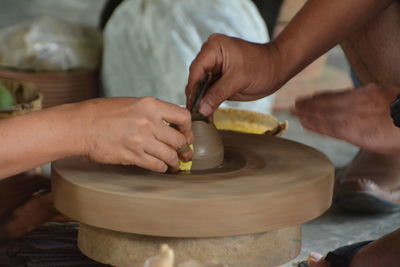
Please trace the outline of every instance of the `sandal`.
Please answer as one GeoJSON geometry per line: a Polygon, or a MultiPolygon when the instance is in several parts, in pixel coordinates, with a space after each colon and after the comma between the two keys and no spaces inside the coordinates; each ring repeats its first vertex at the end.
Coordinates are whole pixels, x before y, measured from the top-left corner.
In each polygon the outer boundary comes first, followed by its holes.
{"type": "MultiPolygon", "coordinates": [[[[359,242],[354,244],[341,247],[331,252],[329,252],[325,258],[325,261],[329,263],[331,267],[346,267],[350,266],[352,259],[357,252],[363,247],[367,245],[373,241],[365,241],[363,242],[359,242]]],[[[299,267],[309,267],[307,261],[302,261],[296,266],[299,267]]]]}

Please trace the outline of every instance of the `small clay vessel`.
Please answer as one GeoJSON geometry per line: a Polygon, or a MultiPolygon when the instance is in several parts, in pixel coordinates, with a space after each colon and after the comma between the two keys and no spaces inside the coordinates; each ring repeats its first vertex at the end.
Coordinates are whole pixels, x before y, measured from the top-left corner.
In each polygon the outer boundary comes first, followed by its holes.
{"type": "Polygon", "coordinates": [[[193,143],[194,152],[192,160],[192,166],[191,170],[200,170],[213,169],[223,164],[224,158],[224,148],[222,140],[220,135],[213,123],[204,121],[192,121],[192,128],[195,138],[194,145],[193,143]]]}

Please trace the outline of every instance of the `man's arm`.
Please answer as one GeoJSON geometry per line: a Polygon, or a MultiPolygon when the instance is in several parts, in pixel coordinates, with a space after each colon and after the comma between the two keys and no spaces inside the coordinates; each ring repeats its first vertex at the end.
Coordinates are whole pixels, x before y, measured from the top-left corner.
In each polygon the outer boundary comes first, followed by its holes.
{"type": "Polygon", "coordinates": [[[193,140],[191,129],[191,117],[188,110],[175,105],[152,98],[110,98],[108,99],[96,99],[74,104],[64,105],[35,112],[0,121],[0,179],[10,176],[61,158],[76,155],[86,156],[95,161],[103,163],[134,165],[160,172],[164,172],[169,168],[179,169],[179,157],[186,161],[191,158],[192,152],[188,151],[183,155],[178,155],[176,150],[187,144],[191,144],[193,140]],[[166,125],[165,121],[176,124],[178,131],[166,125]]]}
{"type": "Polygon", "coordinates": [[[291,21],[274,42],[280,54],[284,70],[282,80],[279,84],[280,86],[320,56],[336,45],[344,40],[350,35],[378,15],[391,4],[395,0],[309,0],[291,21]]]}
{"type": "Polygon", "coordinates": [[[188,98],[192,97],[197,83],[203,79],[207,73],[222,74],[220,79],[209,89],[201,104],[200,111],[205,115],[209,115],[226,99],[245,101],[259,99],[276,91],[285,83],[309,64],[328,50],[342,41],[359,28],[364,25],[390,5],[395,0],[309,0],[282,32],[275,41],[267,44],[256,44],[218,34],[213,34],[204,45],[191,66],[186,93],[188,98]]]}

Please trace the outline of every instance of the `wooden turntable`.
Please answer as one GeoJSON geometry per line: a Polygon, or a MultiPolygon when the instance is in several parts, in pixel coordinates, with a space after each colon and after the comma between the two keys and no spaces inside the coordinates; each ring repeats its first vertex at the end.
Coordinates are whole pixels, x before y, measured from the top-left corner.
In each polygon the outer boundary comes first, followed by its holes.
{"type": "Polygon", "coordinates": [[[301,244],[300,225],[318,216],[329,208],[332,199],[334,168],[328,159],[321,153],[307,146],[284,139],[269,136],[223,131],[221,133],[225,149],[224,165],[216,169],[173,174],[158,174],[132,166],[102,165],[77,157],[64,159],[53,163],[53,182],[54,202],[57,209],[68,217],[81,222],[78,245],[82,252],[97,261],[115,266],[142,266],[145,259],[157,254],[160,244],[166,243],[175,250],[178,266],[216,266],[243,267],[274,266],[289,261],[299,253],[301,244]],[[200,265],[184,265],[195,262],[200,265]]]}

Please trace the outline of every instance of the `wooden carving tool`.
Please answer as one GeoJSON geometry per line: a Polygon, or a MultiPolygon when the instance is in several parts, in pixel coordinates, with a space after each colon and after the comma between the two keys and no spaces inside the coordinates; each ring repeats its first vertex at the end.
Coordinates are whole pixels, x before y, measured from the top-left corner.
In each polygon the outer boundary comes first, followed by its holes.
{"type": "Polygon", "coordinates": [[[209,122],[209,119],[203,115],[199,112],[200,104],[200,103],[206,92],[210,84],[211,80],[211,74],[207,74],[205,78],[199,85],[195,93],[195,95],[190,105],[189,106],[189,111],[191,112],[192,116],[192,121],[202,121],[209,122]]]}

